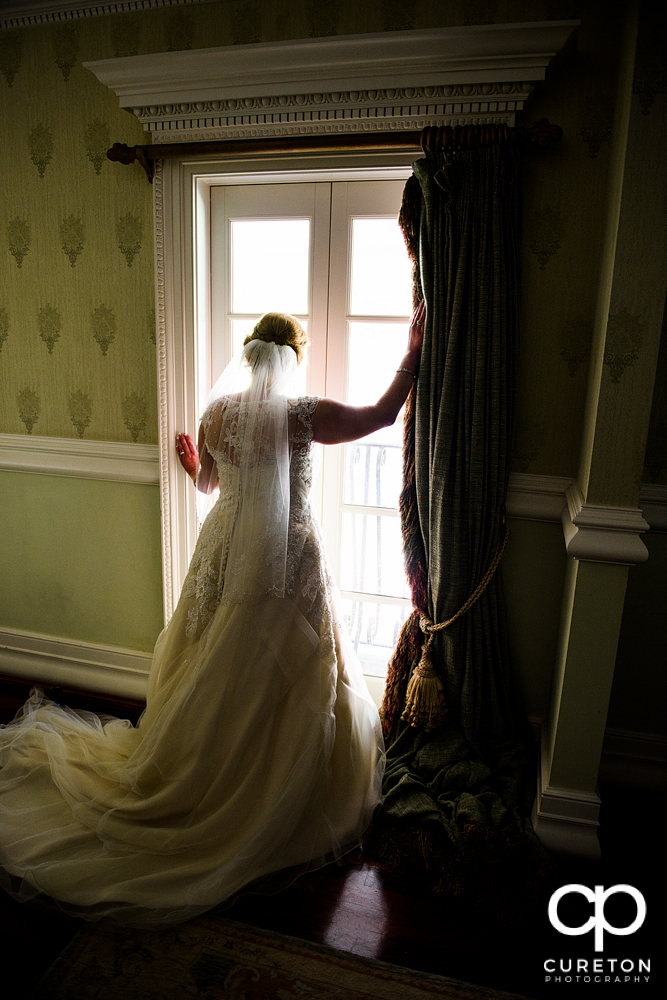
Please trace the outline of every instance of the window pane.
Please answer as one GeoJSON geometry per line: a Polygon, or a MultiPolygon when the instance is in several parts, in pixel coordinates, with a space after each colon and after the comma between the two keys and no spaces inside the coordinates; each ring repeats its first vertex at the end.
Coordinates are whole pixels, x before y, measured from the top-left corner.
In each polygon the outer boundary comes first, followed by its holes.
{"type": "Polygon", "coordinates": [[[406,316],[411,314],[412,289],[411,267],[404,241],[396,219],[352,219],[352,255],[350,305],[350,315],[406,316]]]}
{"type": "Polygon", "coordinates": [[[343,618],[360,661],[364,674],[382,677],[386,676],[387,664],[395,646],[400,628],[411,611],[411,607],[386,604],[379,602],[372,602],[344,599],[342,603],[343,618]]]}
{"type": "Polygon", "coordinates": [[[344,503],[349,504],[397,509],[402,477],[401,445],[397,443],[378,442],[367,439],[346,445],[344,503]]]}
{"type": "Polygon", "coordinates": [[[349,322],[349,360],[347,386],[347,401],[353,405],[363,405],[376,402],[390,384],[405,352],[407,343],[408,323],[368,322],[349,322]]]}
{"type": "Polygon", "coordinates": [[[309,312],[308,297],[310,246],[310,221],[306,219],[272,220],[236,220],[231,222],[232,312],[259,314],[269,311],[278,311],[304,315],[309,312]]]}
{"type": "MultiPolygon", "coordinates": [[[[401,484],[402,410],[393,426],[380,429],[362,440],[346,446],[344,495],[346,503],[397,508],[401,484]]],[[[347,401],[356,406],[376,402],[391,382],[403,353],[407,338],[407,324],[350,322],[349,327],[349,359],[347,401]]]]}
{"type": "Polygon", "coordinates": [[[232,357],[238,356],[241,352],[245,338],[250,335],[257,321],[261,317],[257,316],[252,318],[232,319],[231,323],[232,329],[232,357]]]}
{"type": "Polygon", "coordinates": [[[399,517],[393,516],[363,514],[344,511],[342,539],[340,584],[341,590],[352,590],[364,593],[407,598],[411,597],[404,572],[399,517]]]}

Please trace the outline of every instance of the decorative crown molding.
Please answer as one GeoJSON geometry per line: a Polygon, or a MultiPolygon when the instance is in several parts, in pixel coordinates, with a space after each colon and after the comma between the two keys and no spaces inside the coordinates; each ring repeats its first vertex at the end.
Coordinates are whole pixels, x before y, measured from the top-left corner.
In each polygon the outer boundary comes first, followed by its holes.
{"type": "Polygon", "coordinates": [[[83,63],[119,97],[120,104],[138,118],[157,143],[331,132],[414,130],[429,125],[488,123],[515,125],[515,114],[522,109],[537,81],[543,80],[548,63],[579,23],[575,20],[425,29],[305,39],[141,55],[83,63]]]}
{"type": "Polygon", "coordinates": [[[122,2],[96,4],[85,0],[79,2],[68,0],[10,0],[0,5],[0,29],[17,28],[39,24],[53,23],[107,15],[167,7],[219,2],[219,0],[126,0],[122,2]]]}
{"type": "Polygon", "coordinates": [[[493,84],[460,84],[443,86],[377,89],[328,93],[296,94],[136,107],[131,110],[150,133],[154,143],[182,141],[209,141],[221,138],[252,138],[280,135],[396,130],[418,130],[428,125],[506,124],[512,127],[517,112],[522,109],[534,86],[534,81],[493,84]]]}

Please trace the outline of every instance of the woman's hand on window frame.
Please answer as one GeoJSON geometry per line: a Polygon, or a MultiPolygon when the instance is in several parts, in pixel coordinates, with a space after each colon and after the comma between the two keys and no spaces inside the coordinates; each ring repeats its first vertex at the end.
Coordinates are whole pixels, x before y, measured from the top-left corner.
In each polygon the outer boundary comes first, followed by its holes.
{"type": "Polygon", "coordinates": [[[185,433],[179,433],[176,437],[176,446],[179,459],[181,465],[195,483],[199,469],[199,456],[198,451],[191,437],[185,433]]]}

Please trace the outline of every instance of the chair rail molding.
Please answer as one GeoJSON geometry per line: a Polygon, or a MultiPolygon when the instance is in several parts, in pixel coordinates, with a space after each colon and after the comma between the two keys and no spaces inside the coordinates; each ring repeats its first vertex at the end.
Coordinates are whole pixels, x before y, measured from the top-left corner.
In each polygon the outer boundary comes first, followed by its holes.
{"type": "Polygon", "coordinates": [[[576,20],[476,25],[312,38],[160,53],[84,62],[84,66],[117,95],[121,106],[137,116],[156,143],[364,131],[417,130],[429,125],[491,123],[512,125],[537,82],[544,79],[547,65],[580,22],[576,20]]]}
{"type": "Polygon", "coordinates": [[[567,554],[579,560],[626,565],[635,565],[648,559],[648,549],[639,535],[651,528],[639,507],[631,508],[585,504],[577,482],[573,482],[566,491],[567,506],[563,509],[562,522],[567,554]]]}
{"type": "Polygon", "coordinates": [[[3,433],[0,437],[0,470],[46,475],[150,484],[155,485],[159,483],[159,453],[157,445],[63,438],[3,433]]]}
{"type": "Polygon", "coordinates": [[[572,482],[572,478],[522,473],[511,473],[506,503],[506,516],[524,519],[559,522],[566,501],[566,492],[572,482]]]}
{"type": "MultiPolygon", "coordinates": [[[[566,477],[520,473],[511,473],[505,511],[509,517],[532,520],[561,522],[566,506],[569,520],[568,492],[573,486],[575,480],[566,477]]],[[[637,509],[630,509],[630,521],[627,520],[628,509],[620,509],[624,518],[622,525],[624,530],[639,531],[667,531],[667,485],[643,483],[640,488],[639,511],[645,520],[644,525],[639,522],[637,509]]],[[[592,520],[593,512],[597,511],[597,517],[618,518],[619,509],[588,507],[586,526],[589,530],[593,528],[592,520]]],[[[582,503],[577,486],[574,511],[577,518],[577,503],[582,503]]],[[[584,522],[584,517],[574,525],[581,527],[584,522]]],[[[601,527],[609,529],[609,520],[601,527]]]]}
{"type": "Polygon", "coordinates": [[[667,486],[660,484],[645,484],[641,485],[639,505],[645,518],[648,522],[652,531],[667,531],[667,486]]]}

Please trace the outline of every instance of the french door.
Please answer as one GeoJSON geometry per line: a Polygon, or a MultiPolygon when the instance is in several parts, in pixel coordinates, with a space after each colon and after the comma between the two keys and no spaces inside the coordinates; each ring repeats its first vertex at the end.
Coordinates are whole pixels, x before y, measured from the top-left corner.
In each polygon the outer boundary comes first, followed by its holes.
{"type": "MultiPolygon", "coordinates": [[[[298,317],[312,340],[308,358],[300,367],[295,394],[328,395],[358,405],[375,402],[389,384],[404,352],[411,304],[410,265],[397,223],[403,180],[346,180],[281,183],[232,183],[210,187],[210,336],[201,341],[206,356],[199,359],[203,395],[265,311],[286,311],[298,317]]],[[[341,591],[344,618],[374,696],[380,696],[389,655],[411,603],[403,569],[398,507],[401,473],[401,419],[396,424],[349,445],[325,447],[321,473],[314,492],[314,506],[321,521],[330,562],[341,591]]]]}

